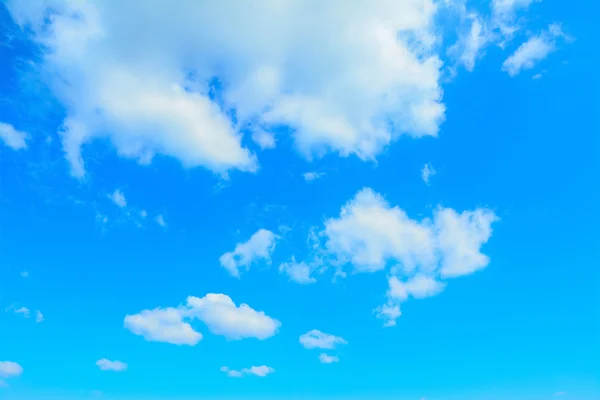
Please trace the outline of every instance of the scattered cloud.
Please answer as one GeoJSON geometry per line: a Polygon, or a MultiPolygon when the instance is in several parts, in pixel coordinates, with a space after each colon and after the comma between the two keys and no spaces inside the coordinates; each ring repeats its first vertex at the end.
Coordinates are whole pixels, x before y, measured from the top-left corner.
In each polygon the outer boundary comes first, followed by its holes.
{"type": "Polygon", "coordinates": [[[0,138],[5,145],[15,150],[27,149],[27,145],[26,140],[30,137],[27,133],[20,131],[16,129],[11,125],[0,121],[0,138]]]}
{"type": "Polygon", "coordinates": [[[23,369],[18,363],[10,361],[0,361],[0,378],[12,378],[20,376],[23,372],[23,369]]]}
{"type": "Polygon", "coordinates": [[[276,142],[275,137],[272,133],[261,130],[257,130],[252,133],[252,140],[262,149],[272,149],[276,147],[276,142]]]}
{"type": "MultiPolygon", "coordinates": [[[[490,258],[480,252],[481,246],[487,242],[492,232],[491,226],[498,218],[493,211],[481,208],[460,213],[450,208],[437,207],[431,219],[413,220],[399,207],[388,204],[382,196],[368,188],[364,188],[343,206],[339,217],[327,219],[324,224],[324,228],[317,236],[322,239],[320,256],[329,264],[338,269],[337,276],[344,276],[343,269],[348,265],[356,272],[373,272],[382,270],[393,265],[393,274],[398,272],[413,279],[402,283],[405,292],[418,299],[429,290],[437,293],[435,289],[444,287],[438,280],[467,275],[486,267],[490,258]]],[[[388,302],[377,310],[378,315],[385,320],[385,325],[392,326],[399,315],[400,296],[388,296],[388,302]]]]}
{"type": "Polygon", "coordinates": [[[324,176],[325,174],[326,173],[312,172],[307,172],[303,174],[304,179],[308,182],[318,179],[324,176]]]}
{"type": "Polygon", "coordinates": [[[247,271],[251,264],[259,260],[263,260],[270,264],[271,260],[271,255],[275,248],[278,236],[266,229],[260,229],[253,234],[247,242],[238,243],[232,252],[228,252],[222,255],[219,260],[222,267],[226,269],[231,276],[238,278],[240,277],[240,268],[245,267],[247,271]]]}
{"type": "Polygon", "coordinates": [[[191,321],[197,320],[203,322],[212,334],[223,336],[230,340],[239,340],[247,338],[266,339],[276,334],[281,325],[279,321],[268,316],[264,312],[255,310],[246,304],[236,305],[229,296],[222,294],[210,294],[200,298],[192,296],[188,297],[185,305],[174,308],[158,308],[151,310],[144,310],[137,314],[125,316],[124,326],[134,334],[142,336],[147,340],[170,343],[178,345],[196,345],[202,338],[202,334],[194,330],[190,324],[191,321]]]}
{"type": "Polygon", "coordinates": [[[335,363],[339,362],[339,358],[336,356],[332,356],[325,353],[321,353],[319,356],[319,359],[321,363],[328,364],[335,363]]]}
{"type": "Polygon", "coordinates": [[[40,323],[44,321],[44,317],[42,313],[38,310],[36,310],[35,313],[36,317],[35,318],[36,323],[40,323]]]}
{"type": "Polygon", "coordinates": [[[126,363],[117,360],[113,361],[104,358],[97,361],[96,364],[102,372],[103,371],[113,371],[118,372],[125,371],[128,367],[126,363]]]}
{"type": "Polygon", "coordinates": [[[523,70],[531,69],[539,62],[545,59],[549,54],[557,49],[557,39],[562,38],[569,40],[571,39],[564,34],[559,24],[551,24],[548,29],[537,35],[530,37],[527,41],[520,45],[518,49],[504,61],[502,69],[507,72],[510,76],[514,76],[523,70]]]}
{"type": "Polygon", "coordinates": [[[423,181],[428,185],[430,184],[430,178],[437,173],[436,172],[435,170],[431,165],[426,163],[423,167],[421,171],[421,176],[423,181]]]}
{"type": "Polygon", "coordinates": [[[123,208],[127,206],[127,202],[125,197],[121,190],[117,189],[108,197],[118,206],[118,207],[123,208]]]}
{"type": "Polygon", "coordinates": [[[312,330],[304,334],[299,337],[299,340],[303,347],[307,349],[312,349],[316,348],[323,349],[334,349],[338,345],[344,345],[348,343],[342,338],[337,336],[324,333],[318,330],[312,330]]]}
{"type": "Polygon", "coordinates": [[[294,257],[292,257],[291,261],[286,263],[282,263],[279,268],[279,271],[287,274],[290,280],[300,284],[308,284],[315,283],[316,279],[311,276],[312,269],[309,265],[304,262],[297,263],[294,257]]]}
{"type": "Polygon", "coordinates": [[[155,222],[160,226],[164,228],[168,225],[167,224],[163,215],[161,215],[163,214],[159,215],[155,218],[155,222]]]}
{"type": "Polygon", "coordinates": [[[260,366],[253,366],[249,368],[245,368],[240,371],[236,370],[232,370],[225,366],[221,367],[219,371],[226,373],[230,377],[239,378],[245,375],[252,375],[260,377],[264,377],[270,374],[275,372],[275,369],[264,365],[260,366]]]}
{"type": "Polygon", "coordinates": [[[30,310],[26,307],[19,307],[21,308],[14,309],[14,313],[18,314],[22,314],[25,318],[29,318],[30,314],[30,310]]]}

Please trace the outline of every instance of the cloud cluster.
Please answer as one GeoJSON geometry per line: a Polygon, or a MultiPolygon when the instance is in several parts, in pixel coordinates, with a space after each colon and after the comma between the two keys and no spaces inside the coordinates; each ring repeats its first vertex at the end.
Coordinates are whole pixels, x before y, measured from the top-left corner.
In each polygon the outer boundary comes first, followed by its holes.
{"type": "MultiPolygon", "coordinates": [[[[31,310],[28,308],[23,306],[23,307],[16,308],[11,306],[7,310],[7,311],[11,309],[12,309],[15,314],[20,314],[24,316],[25,318],[29,318],[31,315],[31,310]]],[[[40,310],[35,310],[34,314],[35,316],[35,321],[36,323],[40,323],[44,321],[44,317],[40,310]]]]}
{"type": "Polygon", "coordinates": [[[178,307],[147,309],[137,314],[125,316],[124,326],[134,334],[142,336],[148,341],[164,342],[179,345],[195,345],[204,337],[191,326],[190,322],[196,320],[203,322],[212,334],[223,336],[230,340],[239,340],[247,338],[255,338],[263,340],[275,335],[281,325],[279,321],[268,316],[264,312],[255,310],[246,304],[236,305],[229,296],[222,294],[215,294],[211,293],[201,298],[191,296],[187,298],[186,304],[178,307]]]}
{"type": "Polygon", "coordinates": [[[202,166],[222,175],[231,170],[256,171],[258,164],[256,155],[242,144],[242,136],[249,132],[261,148],[275,147],[274,129],[283,126],[290,128],[298,150],[307,157],[332,152],[345,156],[353,154],[363,159],[372,159],[399,135],[423,136],[436,135],[445,113],[439,80],[442,63],[437,53],[435,17],[439,7],[435,0],[375,1],[331,1],[327,2],[288,0],[273,2],[194,2],[130,1],[126,5],[88,0],[44,0],[36,2],[8,0],[7,7],[16,23],[32,34],[32,39],[43,48],[41,67],[51,89],[67,111],[60,136],[74,176],[85,176],[85,165],[82,147],[97,138],[109,138],[119,155],[136,159],[142,164],[150,163],[156,153],[174,157],[187,167],[202,166]],[[217,98],[213,93],[217,85],[220,90],[217,98]]]}
{"type": "MultiPolygon", "coordinates": [[[[307,349],[320,349],[333,350],[339,345],[346,345],[347,341],[341,337],[324,333],[318,330],[313,329],[299,337],[299,341],[302,346],[307,349]]],[[[319,357],[319,361],[324,364],[330,364],[339,362],[339,357],[327,354],[328,353],[320,353],[319,357]]]]}
{"type": "Polygon", "coordinates": [[[10,361],[0,361],[0,387],[5,386],[9,386],[4,379],[14,378],[19,376],[23,373],[23,369],[18,363],[10,361]]]}
{"type": "Polygon", "coordinates": [[[242,243],[238,243],[233,251],[223,254],[219,260],[222,267],[226,269],[231,276],[238,278],[240,277],[240,268],[244,267],[247,271],[251,264],[259,260],[263,260],[269,264],[271,261],[271,255],[275,248],[278,236],[266,229],[260,229],[252,235],[248,241],[242,243]]]}

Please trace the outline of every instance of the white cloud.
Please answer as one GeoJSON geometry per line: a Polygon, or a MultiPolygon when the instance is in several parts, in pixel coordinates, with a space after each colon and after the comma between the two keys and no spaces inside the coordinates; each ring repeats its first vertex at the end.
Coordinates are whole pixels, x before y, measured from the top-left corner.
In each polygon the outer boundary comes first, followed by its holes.
{"type": "Polygon", "coordinates": [[[511,76],[517,75],[522,70],[532,69],[538,62],[545,59],[551,52],[556,51],[557,41],[558,38],[564,38],[568,39],[558,24],[551,24],[549,28],[538,35],[532,37],[522,44],[519,47],[515,52],[504,61],[502,68],[505,71],[511,76]]]}
{"type": "Polygon", "coordinates": [[[10,361],[0,361],[0,378],[10,378],[17,377],[21,375],[23,371],[23,369],[18,363],[10,361]]]}
{"type": "Polygon", "coordinates": [[[7,146],[15,150],[26,149],[27,145],[26,140],[30,137],[27,133],[17,130],[11,125],[6,123],[0,122],[0,138],[4,143],[7,146]]]}
{"type": "Polygon", "coordinates": [[[222,255],[219,260],[222,267],[226,269],[229,274],[234,277],[239,278],[240,274],[239,269],[244,266],[248,270],[251,264],[259,260],[263,260],[270,264],[271,260],[271,255],[275,248],[278,236],[266,229],[260,229],[254,233],[248,241],[243,243],[238,243],[232,252],[228,252],[222,255]]]}
{"type": "Polygon", "coordinates": [[[338,345],[344,345],[348,343],[342,338],[334,335],[324,333],[318,330],[312,330],[300,336],[299,339],[300,343],[307,349],[319,348],[320,349],[334,349],[338,345]]]}
{"type": "Polygon", "coordinates": [[[501,15],[512,14],[519,9],[524,9],[530,6],[533,2],[539,0],[492,0],[492,7],[494,12],[501,15]]]}
{"type": "Polygon", "coordinates": [[[167,226],[167,224],[165,220],[163,215],[158,215],[155,219],[155,221],[159,226],[163,227],[163,228],[167,226]]]}
{"type": "Polygon", "coordinates": [[[436,174],[436,172],[434,168],[430,165],[426,163],[423,167],[421,171],[421,176],[423,181],[428,185],[430,184],[430,177],[436,174]]]}
{"type": "Polygon", "coordinates": [[[392,300],[377,309],[379,316],[385,319],[387,325],[392,325],[401,314],[398,304],[409,296],[420,298],[439,293],[445,285],[437,280],[470,274],[489,265],[489,257],[481,252],[481,246],[487,242],[492,233],[491,225],[499,218],[490,210],[480,208],[459,213],[452,209],[439,207],[433,212],[433,219],[413,220],[399,207],[388,204],[382,196],[365,187],[343,206],[339,217],[327,219],[319,236],[325,240],[321,256],[340,271],[349,264],[355,272],[374,272],[393,265],[393,270],[413,278],[403,283],[392,277],[394,283],[392,300]]]}
{"type": "Polygon", "coordinates": [[[437,2],[433,0],[303,2],[292,0],[241,3],[234,1],[169,3],[158,1],[134,1],[125,6],[112,2],[97,2],[90,0],[48,0],[33,2],[10,0],[7,5],[15,21],[32,32],[32,38],[46,49],[41,67],[53,92],[66,108],[67,116],[62,134],[63,146],[74,175],[83,176],[85,172],[81,146],[103,136],[111,141],[119,155],[148,163],[156,153],[174,157],[187,166],[203,166],[221,174],[234,169],[253,171],[258,167],[255,156],[242,145],[241,133],[248,126],[262,130],[281,125],[291,128],[297,148],[309,157],[330,151],[345,156],[353,154],[363,159],[372,159],[400,135],[423,136],[436,135],[445,113],[439,81],[442,63],[438,55],[436,16],[437,2]],[[222,88],[222,106],[209,97],[211,78],[218,78],[222,88]],[[235,113],[235,124],[228,116],[235,113]]]}
{"type": "Polygon", "coordinates": [[[276,147],[276,143],[274,135],[272,133],[262,130],[255,130],[252,134],[252,140],[262,149],[271,149],[276,147]]]}
{"type": "Polygon", "coordinates": [[[339,362],[339,358],[336,356],[332,356],[325,353],[321,353],[319,356],[319,359],[321,363],[328,364],[335,363],[339,362]]]}
{"type": "Polygon", "coordinates": [[[230,377],[239,378],[243,376],[243,373],[240,371],[236,370],[232,370],[227,367],[228,366],[224,366],[220,368],[220,371],[225,373],[230,377]]]}
{"type": "Polygon", "coordinates": [[[26,307],[21,307],[17,309],[14,309],[14,313],[18,314],[22,314],[25,318],[29,318],[30,314],[30,310],[26,307]]]}
{"type": "Polygon", "coordinates": [[[196,320],[202,321],[213,334],[223,336],[230,340],[239,340],[247,338],[255,338],[263,340],[275,335],[281,325],[279,321],[268,316],[264,312],[255,310],[246,304],[236,305],[229,296],[222,294],[208,294],[201,298],[191,296],[187,298],[186,305],[175,308],[157,308],[153,310],[146,310],[134,315],[126,315],[125,320],[125,327],[135,334],[143,336],[146,340],[164,342],[181,345],[196,345],[202,338],[202,334],[194,330],[189,322],[196,320]]]}
{"type": "Polygon", "coordinates": [[[148,215],[147,211],[145,210],[141,210],[139,214],[140,214],[140,217],[145,219],[148,215]]]}
{"type": "Polygon", "coordinates": [[[312,172],[307,172],[303,174],[304,179],[308,182],[318,179],[324,176],[325,175],[324,173],[312,172]]]}
{"type": "Polygon", "coordinates": [[[42,313],[38,310],[35,311],[36,317],[36,322],[39,323],[43,322],[44,321],[44,317],[42,313]]]}
{"type": "Polygon", "coordinates": [[[137,314],[133,315],[126,315],[124,322],[124,326],[134,334],[142,336],[148,341],[164,342],[179,345],[195,345],[204,337],[200,333],[195,331],[188,322],[184,322],[184,313],[178,308],[170,308],[158,308],[151,310],[144,310],[137,314]]]}
{"type": "Polygon", "coordinates": [[[113,361],[104,358],[97,361],[96,364],[99,368],[100,370],[105,371],[114,371],[116,372],[125,371],[128,367],[126,363],[117,360],[113,361]]]}
{"type": "Polygon", "coordinates": [[[261,366],[251,366],[253,367],[243,369],[242,372],[246,374],[249,374],[261,377],[264,377],[276,371],[272,368],[264,365],[261,366]]]}
{"type": "Polygon", "coordinates": [[[471,23],[466,30],[460,33],[458,41],[448,49],[448,54],[456,60],[458,64],[463,65],[467,71],[473,71],[476,61],[482,57],[485,47],[493,40],[493,36],[483,19],[478,15],[473,13],[464,18],[471,23]]]}
{"type": "Polygon", "coordinates": [[[27,271],[22,271],[21,273],[20,271],[20,276],[24,278],[28,278],[29,276],[29,272],[27,271]]]}
{"type": "Polygon", "coordinates": [[[226,366],[221,367],[219,371],[226,373],[230,377],[239,378],[245,375],[252,375],[260,377],[264,377],[276,371],[272,368],[264,365],[260,366],[253,366],[249,368],[245,368],[240,371],[231,369],[226,366]]]}
{"type": "Polygon", "coordinates": [[[288,276],[290,280],[300,284],[306,284],[315,283],[316,279],[311,276],[312,269],[309,265],[304,262],[297,263],[294,257],[292,257],[291,261],[287,263],[282,263],[279,268],[279,272],[285,272],[288,276]]]}
{"type": "Polygon", "coordinates": [[[118,207],[123,208],[127,206],[127,202],[125,197],[123,193],[118,189],[116,189],[109,197],[118,207]]]}

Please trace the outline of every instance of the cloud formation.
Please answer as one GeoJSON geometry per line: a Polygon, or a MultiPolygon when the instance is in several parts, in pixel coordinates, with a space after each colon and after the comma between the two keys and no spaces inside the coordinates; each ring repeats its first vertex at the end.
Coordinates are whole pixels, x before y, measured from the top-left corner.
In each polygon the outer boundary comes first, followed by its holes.
{"type": "Polygon", "coordinates": [[[112,361],[105,358],[104,358],[97,361],[96,364],[102,372],[103,371],[111,371],[118,372],[125,371],[128,367],[126,363],[116,360],[112,361]]]}
{"type": "Polygon", "coordinates": [[[259,260],[263,260],[269,264],[271,261],[271,255],[275,248],[278,236],[266,229],[260,229],[253,234],[247,242],[238,243],[232,252],[228,252],[222,255],[219,260],[222,267],[226,269],[229,274],[234,277],[239,278],[240,274],[239,269],[245,267],[247,271],[251,264],[259,260]]]}
{"type": "Polygon", "coordinates": [[[27,145],[26,140],[30,137],[27,133],[20,131],[16,129],[11,125],[0,121],[0,138],[3,143],[14,150],[26,149],[27,145]]]}
{"type": "Polygon", "coordinates": [[[348,343],[341,337],[329,334],[324,333],[318,330],[314,329],[300,336],[299,339],[300,344],[307,349],[312,349],[316,348],[321,349],[334,349],[338,345],[344,345],[348,343]]]}
{"type": "Polygon", "coordinates": [[[149,341],[164,342],[179,345],[195,345],[204,337],[198,332],[189,323],[196,320],[203,322],[212,334],[223,336],[230,340],[239,340],[247,338],[253,338],[264,340],[276,334],[281,325],[279,321],[268,316],[264,312],[255,310],[246,304],[236,305],[228,295],[210,293],[201,298],[191,296],[187,298],[186,304],[178,307],[158,308],[151,310],[144,310],[137,314],[125,316],[124,326],[134,334],[142,336],[149,341]]]}
{"type": "Polygon", "coordinates": [[[264,377],[275,372],[275,369],[272,368],[265,365],[260,366],[252,366],[249,368],[245,368],[240,371],[231,369],[226,366],[221,367],[219,371],[226,373],[230,377],[239,378],[245,375],[251,375],[260,377],[264,377]]]}

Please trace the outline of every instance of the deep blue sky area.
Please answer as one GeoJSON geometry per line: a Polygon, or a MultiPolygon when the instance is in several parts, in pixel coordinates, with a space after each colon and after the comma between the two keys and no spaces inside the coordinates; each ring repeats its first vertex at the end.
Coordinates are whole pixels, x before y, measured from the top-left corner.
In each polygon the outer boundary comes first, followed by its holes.
{"type": "Polygon", "coordinates": [[[461,1],[456,0],[221,2],[175,2],[52,0],[34,2],[7,0],[0,7],[0,398],[10,400],[62,399],[151,400],[509,400],[592,400],[600,398],[599,178],[598,62],[595,3],[522,0],[461,1]]]}

